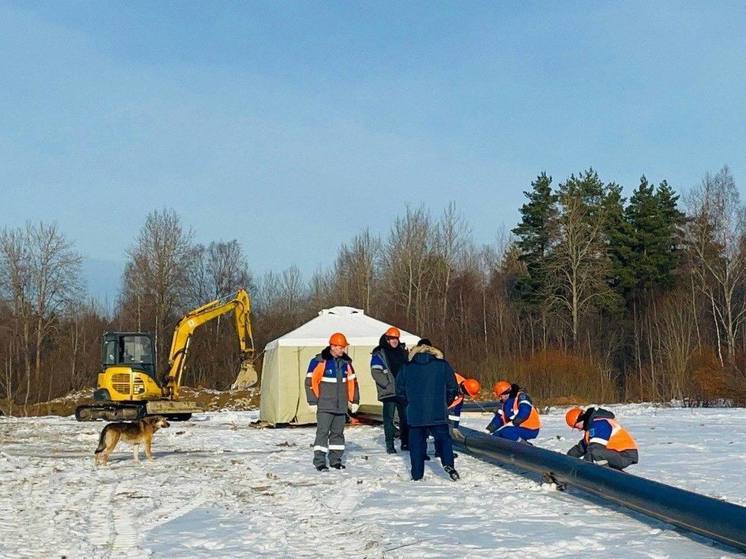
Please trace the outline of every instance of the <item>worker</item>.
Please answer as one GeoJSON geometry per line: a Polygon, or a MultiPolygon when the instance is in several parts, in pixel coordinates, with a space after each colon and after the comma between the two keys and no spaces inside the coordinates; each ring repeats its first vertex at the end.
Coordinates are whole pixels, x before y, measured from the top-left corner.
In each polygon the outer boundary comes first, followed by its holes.
{"type": "Polygon", "coordinates": [[[386,452],[390,454],[396,454],[394,443],[395,434],[394,415],[398,413],[401,450],[409,450],[409,433],[406,412],[406,406],[396,396],[396,379],[403,365],[407,363],[408,353],[406,347],[400,340],[401,334],[399,329],[392,326],[381,336],[378,346],[372,351],[370,364],[372,376],[376,384],[378,400],[382,402],[383,408],[383,423],[386,452]]]}
{"type": "Polygon", "coordinates": [[[359,405],[359,389],[351,359],[346,352],[348,342],[344,334],[338,332],[331,335],[328,346],[310,361],[305,381],[307,402],[316,415],[317,423],[313,463],[318,471],[328,471],[330,467],[337,469],[345,469],[341,461],[345,447],[344,428],[348,409],[353,414],[357,412],[359,405]]]}
{"type": "Polygon", "coordinates": [[[433,346],[428,339],[422,339],[409,353],[409,361],[401,370],[396,384],[397,394],[407,406],[407,414],[409,425],[411,477],[415,481],[423,478],[427,444],[426,440],[428,432],[434,435],[436,447],[440,449],[442,467],[454,482],[460,477],[454,466],[454,460],[452,442],[448,426],[447,407],[458,396],[458,388],[452,367],[444,358],[442,352],[433,346]]]}
{"type": "Polygon", "coordinates": [[[458,395],[448,408],[448,422],[451,427],[458,429],[459,422],[461,421],[461,410],[464,406],[464,398],[468,396],[472,398],[477,395],[482,388],[478,380],[471,378],[467,378],[458,373],[455,373],[456,383],[458,386],[458,395]]]}
{"type": "Polygon", "coordinates": [[[567,452],[568,455],[619,470],[623,469],[638,462],[639,457],[637,444],[629,432],[620,426],[612,412],[599,407],[590,407],[585,410],[578,407],[573,407],[567,411],[565,416],[567,424],[572,428],[584,431],[584,437],[567,452]]]}
{"type": "Polygon", "coordinates": [[[487,431],[496,436],[514,441],[521,441],[526,442],[537,437],[541,426],[539,415],[530,398],[517,384],[512,384],[504,379],[494,384],[493,391],[500,401],[494,417],[487,427],[487,431]]]}

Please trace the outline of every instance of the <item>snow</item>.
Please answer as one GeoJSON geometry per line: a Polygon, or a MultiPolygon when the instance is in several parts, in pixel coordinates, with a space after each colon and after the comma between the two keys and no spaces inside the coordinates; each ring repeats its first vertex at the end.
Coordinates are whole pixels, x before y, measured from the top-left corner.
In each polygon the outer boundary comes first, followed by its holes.
{"type": "MultiPolygon", "coordinates": [[[[0,418],[0,558],[104,558],[373,557],[492,557],[511,553],[542,558],[575,557],[597,554],[606,558],[711,558],[739,556],[734,551],[682,533],[665,524],[606,503],[572,488],[563,493],[538,483],[537,477],[503,469],[463,454],[455,461],[463,480],[451,483],[435,461],[428,462],[424,481],[409,481],[408,453],[385,455],[381,427],[356,425],[347,427],[346,470],[317,473],[311,463],[314,428],[258,429],[249,426],[258,412],[210,413],[158,432],[154,439],[155,462],[134,463],[130,447],[120,442],[107,467],[94,467],[93,455],[102,423],[78,423],[72,418],[0,418]]],[[[641,464],[630,468],[632,473],[746,506],[746,485],[742,482],[746,445],[746,409],[679,409],[640,405],[612,406],[621,423],[633,433],[641,447],[641,464]]],[[[545,425],[536,444],[563,452],[579,438],[565,426],[562,409],[542,417],[545,425]]],[[[463,424],[480,430],[489,421],[487,414],[468,414],[463,424]]]]}

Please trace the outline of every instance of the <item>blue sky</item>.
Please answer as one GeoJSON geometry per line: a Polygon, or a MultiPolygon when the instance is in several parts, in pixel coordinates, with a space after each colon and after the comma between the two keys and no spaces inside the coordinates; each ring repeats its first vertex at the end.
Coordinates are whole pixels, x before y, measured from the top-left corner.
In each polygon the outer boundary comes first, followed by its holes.
{"type": "Polygon", "coordinates": [[[436,213],[454,199],[479,242],[491,242],[502,227],[513,227],[528,183],[543,169],[559,180],[593,165],[605,179],[633,188],[643,172],[656,183],[664,178],[681,191],[727,163],[743,185],[746,165],[746,9],[744,2],[400,2],[14,2],[0,2],[0,184],[4,209],[0,225],[17,226],[28,220],[56,221],[95,269],[122,262],[148,211],[173,207],[201,241],[239,239],[255,273],[297,265],[308,275],[334,257],[338,245],[366,227],[383,234],[406,205],[426,204],[436,213]]]}

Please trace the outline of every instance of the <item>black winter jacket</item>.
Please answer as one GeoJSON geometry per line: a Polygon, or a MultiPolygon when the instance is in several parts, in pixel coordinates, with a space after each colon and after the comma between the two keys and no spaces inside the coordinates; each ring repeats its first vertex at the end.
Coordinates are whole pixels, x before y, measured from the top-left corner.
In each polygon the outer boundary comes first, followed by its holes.
{"type": "Polygon", "coordinates": [[[400,372],[396,382],[397,394],[407,405],[407,416],[409,425],[415,427],[448,424],[448,416],[447,407],[456,397],[459,391],[453,369],[438,349],[425,345],[419,345],[410,350],[410,362],[405,365],[400,372]]]}

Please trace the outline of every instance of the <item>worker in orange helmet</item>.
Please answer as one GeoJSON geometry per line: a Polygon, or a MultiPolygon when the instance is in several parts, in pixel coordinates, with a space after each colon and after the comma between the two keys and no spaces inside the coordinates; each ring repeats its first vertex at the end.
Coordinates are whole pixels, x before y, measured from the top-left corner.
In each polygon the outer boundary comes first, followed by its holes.
{"type": "Polygon", "coordinates": [[[448,415],[449,423],[454,429],[459,427],[460,418],[465,396],[472,398],[479,394],[481,387],[480,383],[475,379],[467,378],[457,372],[455,374],[456,381],[459,388],[459,393],[455,400],[448,406],[448,415]]]}
{"type": "Polygon", "coordinates": [[[404,343],[400,341],[401,333],[398,328],[390,326],[381,337],[378,346],[372,350],[370,363],[371,373],[376,385],[378,400],[382,402],[382,414],[386,452],[390,454],[395,454],[396,450],[394,446],[395,433],[394,416],[398,413],[399,421],[399,431],[402,451],[409,449],[409,432],[405,404],[396,396],[396,380],[401,369],[406,363],[408,359],[408,352],[404,343]]]}
{"type": "Polygon", "coordinates": [[[567,452],[568,455],[620,470],[637,463],[639,458],[637,443],[627,431],[619,425],[612,412],[599,407],[590,407],[585,410],[574,406],[565,413],[566,422],[571,428],[585,431],[583,438],[567,452]]]}
{"type": "Polygon", "coordinates": [[[494,416],[486,430],[496,436],[514,441],[522,440],[526,442],[537,437],[541,426],[539,415],[530,398],[517,384],[513,384],[502,379],[494,385],[493,391],[500,401],[494,416]]]}
{"type": "Polygon", "coordinates": [[[316,438],[314,444],[314,465],[318,471],[328,471],[330,466],[337,469],[344,469],[341,459],[345,448],[344,428],[348,409],[352,414],[356,413],[359,406],[359,389],[351,359],[346,352],[348,342],[343,333],[333,333],[329,340],[329,345],[310,361],[305,381],[307,402],[311,409],[316,413],[317,423],[316,438]]]}

